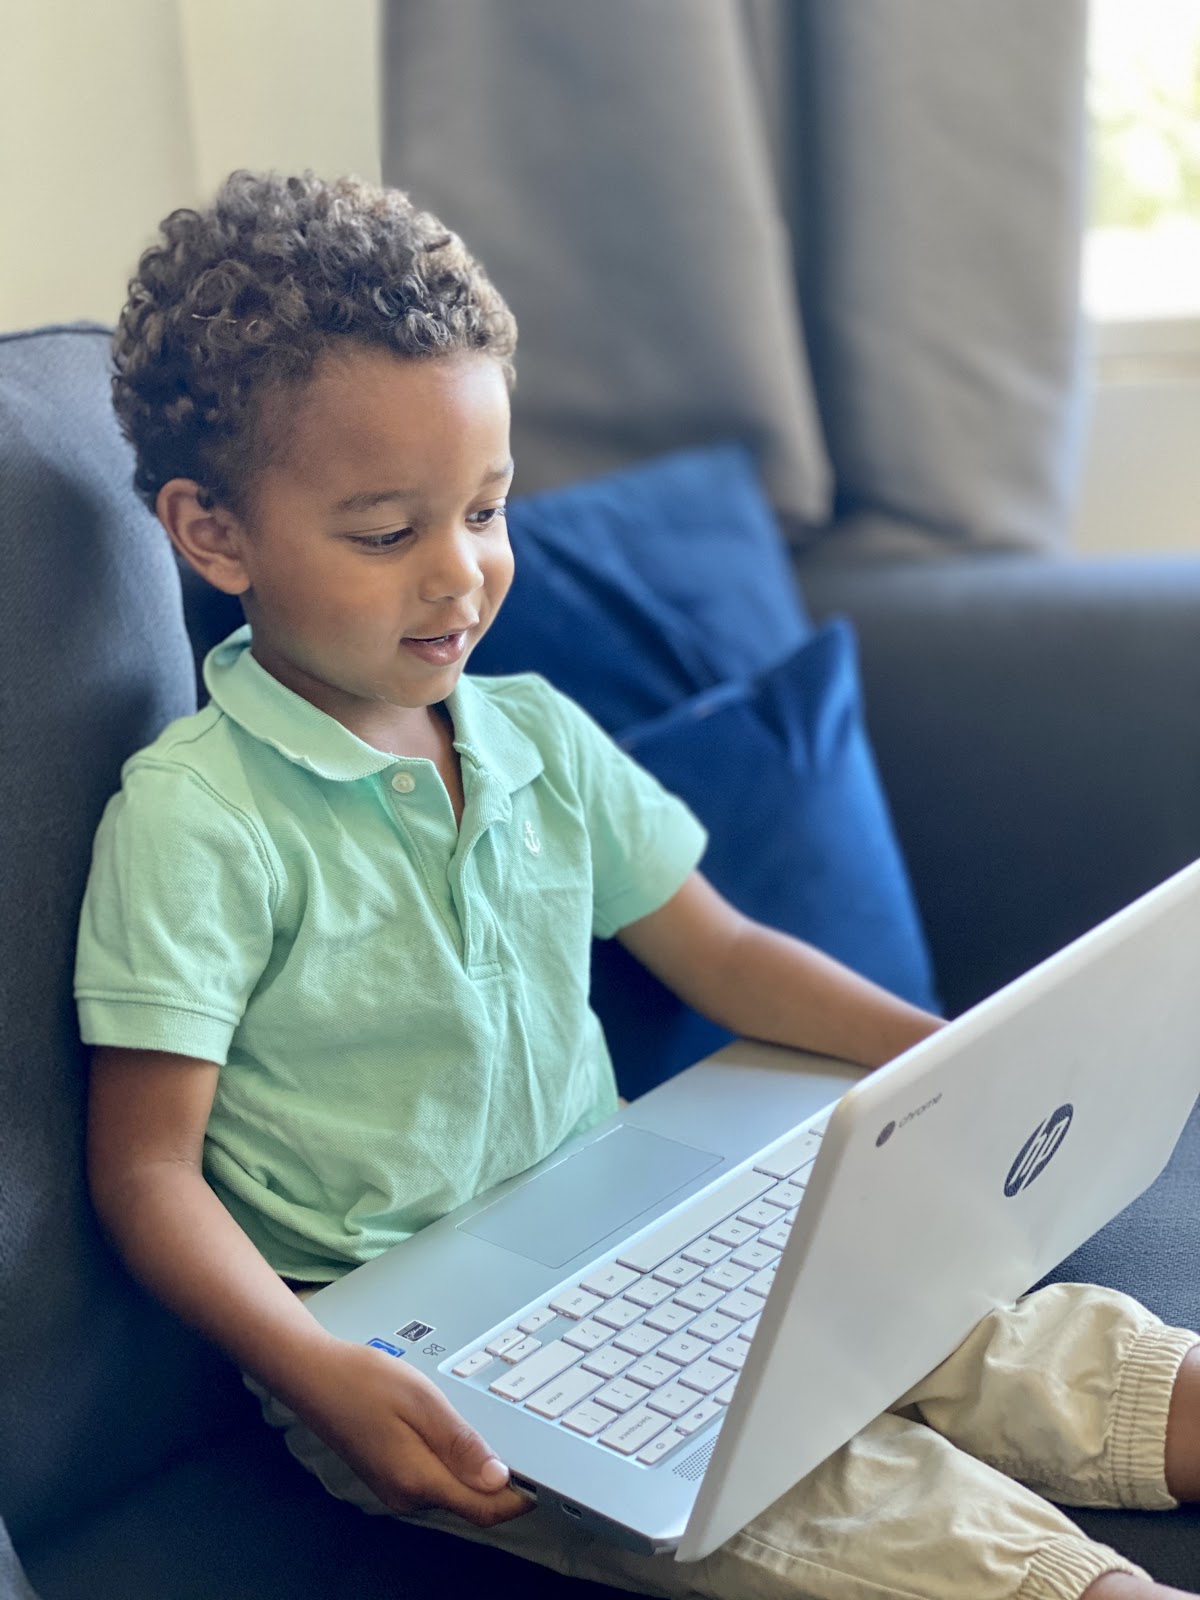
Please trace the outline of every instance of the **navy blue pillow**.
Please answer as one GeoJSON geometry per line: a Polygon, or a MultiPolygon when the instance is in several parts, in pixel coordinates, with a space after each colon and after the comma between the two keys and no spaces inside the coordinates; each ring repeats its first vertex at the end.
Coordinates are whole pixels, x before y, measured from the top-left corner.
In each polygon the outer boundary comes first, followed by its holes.
{"type": "MultiPolygon", "coordinates": [[[[695,697],[623,736],[618,742],[692,808],[711,833],[701,871],[741,911],[805,940],[917,1005],[937,1010],[930,958],[863,724],[853,631],[839,620],[822,628],[783,663],[754,681],[728,683],[695,697]]],[[[604,1026],[623,1094],[638,1095],[728,1040],[730,1035],[688,1009],[615,942],[594,945],[592,1002],[604,1026]]]]}
{"type": "Polygon", "coordinates": [[[702,688],[758,673],[792,653],[809,631],[779,529],[747,450],[732,444],[679,452],[607,476],[510,501],[508,523],[517,566],[512,590],[494,625],[472,655],[472,671],[491,674],[536,670],[582,705],[611,733],[670,709],[702,688]]]}

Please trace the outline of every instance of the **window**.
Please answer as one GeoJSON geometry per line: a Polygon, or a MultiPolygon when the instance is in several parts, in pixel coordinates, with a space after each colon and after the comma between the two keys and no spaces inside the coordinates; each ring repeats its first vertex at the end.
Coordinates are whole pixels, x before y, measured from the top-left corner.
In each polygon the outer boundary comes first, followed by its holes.
{"type": "Polygon", "coordinates": [[[1122,346],[1152,356],[1183,348],[1200,353],[1200,0],[1092,0],[1089,35],[1089,94],[1093,147],[1091,216],[1084,249],[1083,305],[1098,325],[1100,354],[1117,354],[1122,346]]]}

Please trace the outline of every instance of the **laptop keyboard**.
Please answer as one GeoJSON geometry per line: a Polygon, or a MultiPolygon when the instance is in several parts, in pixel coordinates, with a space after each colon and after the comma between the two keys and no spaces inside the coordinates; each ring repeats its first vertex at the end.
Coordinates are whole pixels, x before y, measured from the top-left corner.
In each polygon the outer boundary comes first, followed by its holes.
{"type": "Polygon", "coordinates": [[[647,1466],[656,1465],[721,1417],[733,1394],[829,1117],[823,1114],[756,1158],[753,1166],[734,1174],[553,1293],[453,1361],[453,1375],[523,1407],[533,1415],[647,1466]]]}

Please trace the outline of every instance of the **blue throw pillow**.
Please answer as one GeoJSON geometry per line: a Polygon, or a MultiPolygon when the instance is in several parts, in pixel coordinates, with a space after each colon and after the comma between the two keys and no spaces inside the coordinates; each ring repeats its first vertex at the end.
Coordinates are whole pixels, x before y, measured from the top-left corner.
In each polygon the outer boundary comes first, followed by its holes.
{"type": "MultiPolygon", "coordinates": [[[[718,890],[744,913],[807,941],[915,1004],[937,1010],[930,958],[863,724],[853,632],[839,620],[823,627],[782,664],[752,682],[727,682],[626,733],[618,742],[694,810],[711,835],[701,869],[718,890]]],[[[613,940],[594,945],[592,1001],[603,1023],[623,1094],[638,1095],[729,1040],[730,1035],[688,1009],[613,940]]]]}
{"type": "Polygon", "coordinates": [[[612,733],[668,710],[701,689],[762,671],[792,653],[809,631],[775,516],[762,490],[749,452],[735,444],[677,452],[608,476],[510,501],[508,523],[516,561],[514,585],[497,619],[472,656],[472,670],[492,674],[536,670],[582,705],[612,733]]]}

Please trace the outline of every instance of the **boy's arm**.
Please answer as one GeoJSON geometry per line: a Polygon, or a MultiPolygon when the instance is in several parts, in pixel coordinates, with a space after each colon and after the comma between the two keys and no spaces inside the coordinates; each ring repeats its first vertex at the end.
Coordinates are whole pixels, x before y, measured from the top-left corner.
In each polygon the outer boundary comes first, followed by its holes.
{"type": "Polygon", "coordinates": [[[941,1019],[907,1003],[797,939],[754,922],[737,911],[697,872],[692,873],[678,892],[658,910],[622,929],[616,936],[632,954],[691,1007],[736,1033],[872,1066],[879,1066],[942,1026],[941,1019]]]}
{"type": "Polygon", "coordinates": [[[529,1502],[506,1485],[507,1472],[429,1380],[386,1354],[330,1336],[278,1277],[215,1195],[201,1172],[204,1135],[220,1069],[211,1062],[158,1052],[101,1048],[93,1056],[88,1115],[88,1174],[96,1211],[132,1272],[175,1313],[219,1346],[340,1453],[386,1504],[399,1511],[440,1504],[485,1527],[528,1510],[529,1502]]]}

